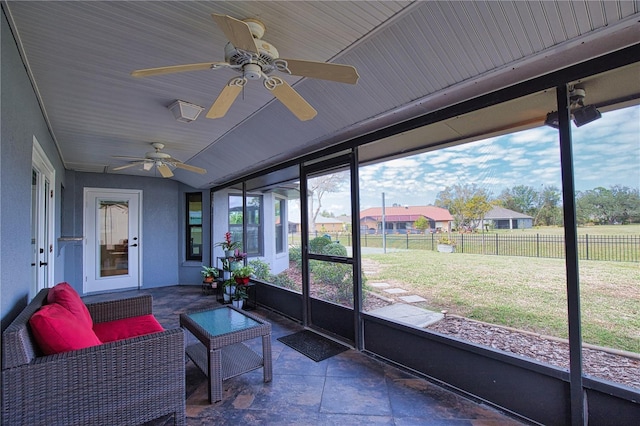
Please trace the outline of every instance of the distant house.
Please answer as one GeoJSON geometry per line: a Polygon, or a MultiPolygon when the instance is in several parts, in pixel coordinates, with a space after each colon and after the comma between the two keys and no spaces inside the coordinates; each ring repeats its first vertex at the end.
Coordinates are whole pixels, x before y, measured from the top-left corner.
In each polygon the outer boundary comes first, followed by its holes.
{"type": "Polygon", "coordinates": [[[485,216],[482,226],[491,226],[495,229],[524,229],[533,227],[533,217],[529,216],[525,214],[501,207],[495,205],[485,216]]]}
{"type": "MultiPolygon", "coordinates": [[[[350,223],[350,218],[345,216],[337,218],[331,217],[318,216],[315,221],[315,229],[311,232],[322,233],[334,233],[343,231],[347,230],[347,227],[350,223]],[[345,222],[345,218],[347,218],[347,222],[345,222]]],[[[300,232],[300,223],[293,221],[289,221],[289,233],[296,233],[300,232]]]]}
{"type": "MultiPolygon", "coordinates": [[[[450,232],[453,220],[452,216],[448,210],[443,208],[432,206],[402,206],[400,207],[385,207],[385,225],[386,233],[416,233],[421,232],[415,228],[415,221],[422,217],[428,221],[429,225],[428,231],[435,232],[439,231],[444,232],[450,232]]],[[[382,233],[382,207],[371,207],[360,212],[360,224],[362,232],[369,232],[382,233]]]]}

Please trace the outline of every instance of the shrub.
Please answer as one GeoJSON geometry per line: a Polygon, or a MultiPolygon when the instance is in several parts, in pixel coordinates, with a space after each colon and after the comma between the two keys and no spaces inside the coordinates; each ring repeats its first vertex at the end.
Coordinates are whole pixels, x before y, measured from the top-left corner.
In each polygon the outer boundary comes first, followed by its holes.
{"type": "Polygon", "coordinates": [[[280,287],[298,291],[302,291],[301,290],[293,279],[289,277],[286,273],[281,273],[274,276],[269,277],[269,282],[275,285],[280,287]]]}
{"type": "Polygon", "coordinates": [[[260,280],[268,280],[270,275],[270,267],[268,263],[263,261],[259,259],[255,259],[248,262],[248,265],[254,269],[253,273],[256,278],[260,280]]]}
{"type": "MultiPolygon", "coordinates": [[[[335,287],[335,300],[331,300],[338,303],[346,303],[350,304],[353,294],[352,269],[351,265],[330,263],[326,262],[315,261],[311,262],[311,270],[315,281],[318,283],[335,287]]],[[[325,295],[329,300],[332,299],[329,295],[325,295]]]]}
{"type": "Polygon", "coordinates": [[[301,268],[302,258],[301,247],[299,246],[289,247],[289,259],[291,262],[295,262],[295,263],[298,268],[301,268]]]}
{"type": "Polygon", "coordinates": [[[326,245],[331,244],[331,240],[329,238],[325,237],[317,237],[313,239],[309,242],[310,248],[310,252],[315,253],[323,253],[323,250],[326,245]]]}
{"type": "Polygon", "coordinates": [[[346,257],[348,253],[347,252],[346,247],[341,244],[336,242],[332,242],[332,243],[325,245],[322,251],[322,254],[329,255],[346,257]]]}

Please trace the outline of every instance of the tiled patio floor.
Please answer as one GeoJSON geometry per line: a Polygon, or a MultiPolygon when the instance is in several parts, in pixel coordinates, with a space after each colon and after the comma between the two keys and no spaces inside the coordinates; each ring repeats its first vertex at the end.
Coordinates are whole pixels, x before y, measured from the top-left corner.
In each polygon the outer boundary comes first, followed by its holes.
{"type": "MultiPolygon", "coordinates": [[[[258,309],[254,313],[267,319],[272,325],[273,382],[263,383],[262,368],[225,381],[223,400],[213,404],[208,404],[206,376],[189,360],[186,364],[186,409],[188,425],[363,425],[517,425],[521,423],[485,405],[471,401],[457,394],[354,350],[349,350],[324,361],[316,362],[279,342],[277,338],[301,330],[301,325],[268,311],[258,309]]],[[[214,295],[203,296],[198,286],[175,286],[141,291],[151,293],[154,298],[154,313],[165,328],[179,327],[179,313],[217,306],[214,295]]],[[[88,296],[86,300],[100,300],[114,298],[114,294],[88,296]]],[[[173,424],[171,419],[161,419],[153,425],[173,424]]],[[[116,294],[120,297],[141,293],[135,290],[116,294]]],[[[260,339],[251,342],[260,351],[260,339]]],[[[195,340],[187,334],[189,341],[195,340]]]]}

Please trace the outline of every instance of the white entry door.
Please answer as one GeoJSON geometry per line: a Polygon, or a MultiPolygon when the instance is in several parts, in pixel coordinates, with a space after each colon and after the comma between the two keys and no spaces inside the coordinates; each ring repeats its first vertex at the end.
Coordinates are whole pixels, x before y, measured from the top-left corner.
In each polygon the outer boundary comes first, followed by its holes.
{"type": "Polygon", "coordinates": [[[34,136],[33,141],[32,164],[31,225],[32,260],[31,266],[32,270],[30,293],[30,299],[34,297],[41,289],[51,287],[54,277],[53,269],[54,265],[53,243],[54,229],[54,194],[55,170],[34,136]]]}
{"type": "Polygon", "coordinates": [[[84,234],[86,238],[84,248],[84,292],[87,293],[128,288],[136,288],[140,286],[140,262],[141,238],[140,233],[141,213],[140,208],[142,196],[142,190],[133,190],[94,188],[84,188],[84,234]]]}

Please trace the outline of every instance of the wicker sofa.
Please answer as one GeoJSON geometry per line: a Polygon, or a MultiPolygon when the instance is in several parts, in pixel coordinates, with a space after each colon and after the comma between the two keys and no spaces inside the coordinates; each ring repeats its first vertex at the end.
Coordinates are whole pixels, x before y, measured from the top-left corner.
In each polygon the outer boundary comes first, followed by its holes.
{"type": "MultiPolygon", "coordinates": [[[[141,424],[171,414],[176,425],[185,425],[185,367],[183,330],[178,328],[43,357],[34,343],[28,320],[46,301],[48,289],[43,289],[2,333],[2,425],[130,425],[141,424]]],[[[86,305],[95,323],[152,314],[152,300],[150,294],[136,297],[86,305]]]]}

